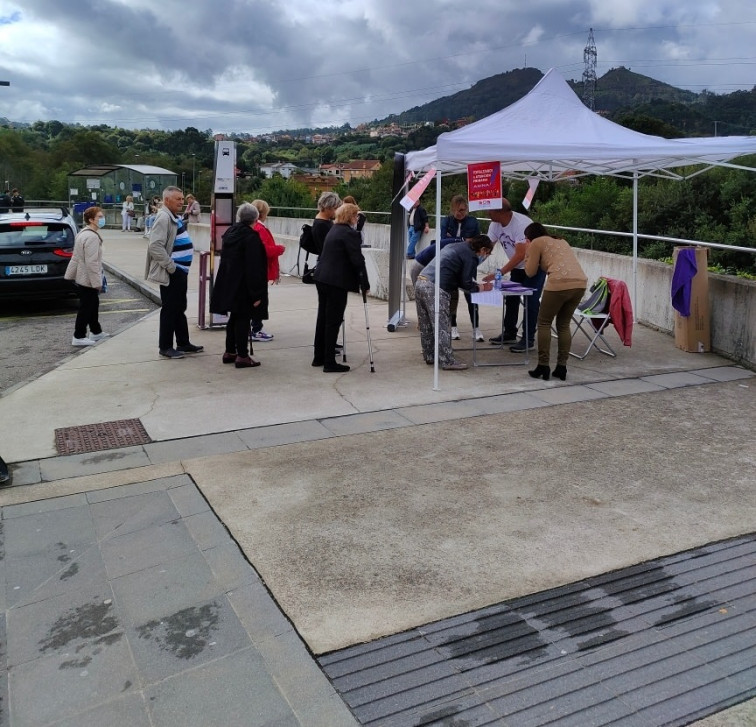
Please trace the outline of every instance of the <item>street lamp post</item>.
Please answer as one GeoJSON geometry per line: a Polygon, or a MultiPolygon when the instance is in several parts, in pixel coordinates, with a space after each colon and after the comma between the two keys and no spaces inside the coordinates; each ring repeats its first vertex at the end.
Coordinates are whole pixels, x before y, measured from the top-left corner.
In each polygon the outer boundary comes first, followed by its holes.
{"type": "Polygon", "coordinates": [[[196,154],[192,152],[192,193],[194,196],[195,192],[195,168],[196,154]]]}

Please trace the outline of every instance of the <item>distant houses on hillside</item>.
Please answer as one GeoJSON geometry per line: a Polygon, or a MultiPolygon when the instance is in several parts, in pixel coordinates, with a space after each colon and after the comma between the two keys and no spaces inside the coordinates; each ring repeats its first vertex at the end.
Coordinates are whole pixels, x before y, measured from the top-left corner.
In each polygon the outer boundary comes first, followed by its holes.
{"type": "Polygon", "coordinates": [[[298,172],[303,171],[307,172],[307,176],[322,176],[335,179],[335,183],[343,182],[348,184],[352,179],[361,178],[371,178],[375,172],[381,168],[381,162],[377,160],[354,160],[347,162],[322,164],[315,170],[302,170],[293,163],[285,162],[268,163],[260,166],[260,172],[269,178],[276,174],[280,174],[283,178],[288,179],[298,172]]]}
{"type": "Polygon", "coordinates": [[[260,167],[260,172],[268,178],[272,177],[277,173],[285,179],[289,179],[299,168],[295,164],[288,162],[276,162],[272,163],[262,164],[260,167]]]}

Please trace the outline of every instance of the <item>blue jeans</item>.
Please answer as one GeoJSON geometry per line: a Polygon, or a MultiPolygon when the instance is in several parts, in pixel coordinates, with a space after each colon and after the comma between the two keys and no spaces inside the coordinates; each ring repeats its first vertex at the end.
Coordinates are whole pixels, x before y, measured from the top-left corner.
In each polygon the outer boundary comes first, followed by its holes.
{"type": "MultiPolygon", "coordinates": [[[[534,343],[540,302],[541,293],[546,277],[546,271],[540,270],[532,277],[528,277],[523,269],[516,268],[511,271],[510,276],[512,281],[535,290],[533,294],[525,297],[527,308],[528,328],[527,332],[523,331],[523,337],[526,333],[528,343],[534,343]]],[[[517,335],[520,300],[520,296],[506,296],[505,301],[505,308],[503,328],[502,334],[506,337],[513,337],[517,335]]]]}
{"type": "Polygon", "coordinates": [[[413,227],[408,227],[408,236],[409,242],[407,250],[407,257],[415,257],[415,252],[416,246],[422,236],[422,230],[419,231],[414,229],[413,227]]]}

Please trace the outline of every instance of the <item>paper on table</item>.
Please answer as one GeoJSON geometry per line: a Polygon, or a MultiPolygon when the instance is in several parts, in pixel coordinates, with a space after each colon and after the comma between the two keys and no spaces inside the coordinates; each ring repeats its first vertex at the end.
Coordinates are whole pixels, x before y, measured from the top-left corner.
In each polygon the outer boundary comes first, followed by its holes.
{"type": "Polygon", "coordinates": [[[517,284],[507,284],[503,290],[495,290],[473,293],[471,295],[471,299],[473,303],[485,305],[500,306],[504,297],[508,295],[530,295],[534,293],[533,289],[521,286],[517,284]]]}

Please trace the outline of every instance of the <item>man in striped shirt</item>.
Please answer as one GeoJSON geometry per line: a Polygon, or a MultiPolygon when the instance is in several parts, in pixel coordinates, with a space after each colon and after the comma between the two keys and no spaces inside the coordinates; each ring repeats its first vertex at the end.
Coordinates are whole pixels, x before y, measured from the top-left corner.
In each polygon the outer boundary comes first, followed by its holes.
{"type": "Polygon", "coordinates": [[[157,215],[151,230],[148,253],[146,277],[160,284],[161,305],[159,339],[159,355],[173,360],[183,358],[185,354],[200,353],[204,347],[192,344],[189,340],[188,322],[186,318],[188,273],[192,258],[192,244],[180,215],[184,200],[183,192],[179,188],[171,186],[163,190],[163,206],[157,215]],[[176,345],[174,349],[174,334],[176,345]]]}

